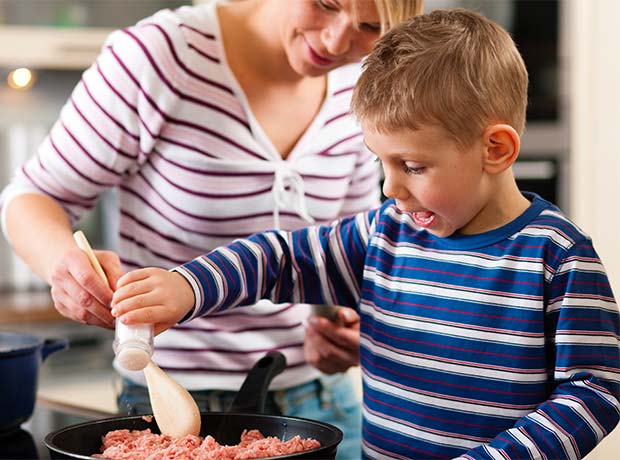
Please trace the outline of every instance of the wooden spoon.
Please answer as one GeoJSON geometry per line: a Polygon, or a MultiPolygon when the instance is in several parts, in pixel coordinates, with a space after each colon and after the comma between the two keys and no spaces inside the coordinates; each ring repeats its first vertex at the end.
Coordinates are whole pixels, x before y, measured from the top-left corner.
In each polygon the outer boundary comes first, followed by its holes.
{"type": "MultiPolygon", "coordinates": [[[[150,359],[143,371],[146,378],[150,400],[155,420],[162,434],[175,438],[190,435],[198,436],[201,425],[201,417],[197,404],[187,390],[171,378],[150,359]]],[[[79,248],[84,251],[94,269],[104,282],[108,284],[107,277],[82,231],[74,232],[74,238],[79,248]]]]}

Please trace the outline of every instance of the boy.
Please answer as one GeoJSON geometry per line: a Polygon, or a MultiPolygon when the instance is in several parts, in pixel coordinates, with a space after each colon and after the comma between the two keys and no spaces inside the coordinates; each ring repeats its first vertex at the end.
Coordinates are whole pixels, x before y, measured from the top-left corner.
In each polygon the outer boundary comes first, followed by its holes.
{"type": "Polygon", "coordinates": [[[158,269],[137,270],[120,279],[113,301],[113,314],[130,323],[153,322],[158,332],[178,322],[267,298],[277,301],[340,304],[358,308],[361,318],[361,363],[364,387],[363,455],[370,458],[549,459],[581,459],[618,423],[620,407],[619,313],[605,272],[589,238],[554,206],[537,196],[519,192],[511,168],[518,155],[520,134],[524,129],[528,74],[513,42],[500,27],[472,11],[437,11],[413,19],[385,35],[369,57],[354,95],[353,108],[362,124],[366,143],[382,162],[385,175],[384,193],[389,199],[380,209],[348,218],[326,227],[307,228],[294,232],[267,232],[236,242],[168,272],[158,269]]]}

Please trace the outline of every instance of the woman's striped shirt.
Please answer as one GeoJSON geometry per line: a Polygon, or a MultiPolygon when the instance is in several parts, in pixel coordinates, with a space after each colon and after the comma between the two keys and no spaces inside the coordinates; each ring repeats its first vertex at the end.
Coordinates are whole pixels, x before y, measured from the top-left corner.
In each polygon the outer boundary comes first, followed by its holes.
{"type": "MultiPolygon", "coordinates": [[[[162,11],[130,28],[112,33],[96,62],[84,74],[37,154],[19,171],[2,196],[4,204],[20,193],[42,193],[57,199],[75,223],[85,210],[92,209],[102,191],[117,187],[120,224],[119,254],[125,269],[149,266],[171,268],[236,238],[273,228],[276,220],[283,229],[300,228],[310,219],[325,224],[339,217],[370,209],[378,204],[378,168],[363,145],[360,128],[348,112],[352,90],[359,73],[359,64],[343,67],[328,74],[327,94],[320,111],[284,162],[255,119],[243,93],[226,61],[214,2],[205,5],[162,11]]],[[[263,302],[259,307],[190,322],[157,336],[154,360],[175,379],[190,389],[237,389],[249,369],[268,350],[279,350],[287,356],[288,369],[274,381],[273,388],[285,388],[315,379],[318,372],[305,363],[303,354],[304,320],[308,313],[307,306],[263,302]]],[[[118,369],[143,384],[142,372],[131,374],[118,369]]]]}
{"type": "Polygon", "coordinates": [[[267,232],[244,239],[176,268],[193,285],[197,301],[193,316],[210,315],[266,297],[279,301],[343,304],[358,308],[361,316],[361,362],[363,378],[363,456],[378,459],[581,459],[618,423],[620,411],[620,382],[619,313],[605,271],[589,239],[555,207],[537,196],[527,195],[533,203],[520,217],[503,227],[478,235],[455,235],[441,239],[416,226],[410,215],[400,212],[390,200],[378,210],[359,214],[328,226],[318,226],[291,232],[267,232]]]}

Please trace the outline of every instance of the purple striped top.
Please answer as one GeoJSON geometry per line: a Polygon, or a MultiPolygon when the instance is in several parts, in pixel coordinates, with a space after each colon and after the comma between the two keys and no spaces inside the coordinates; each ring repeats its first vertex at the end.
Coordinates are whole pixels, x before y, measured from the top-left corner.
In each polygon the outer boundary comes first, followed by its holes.
{"type": "MultiPolygon", "coordinates": [[[[44,193],[57,199],[75,222],[87,210],[93,207],[101,192],[111,187],[118,188],[119,212],[119,254],[126,270],[147,266],[171,268],[234,239],[275,227],[274,220],[283,229],[297,229],[312,220],[322,224],[378,205],[378,170],[369,152],[364,149],[359,126],[348,113],[352,89],[359,72],[359,65],[349,65],[328,74],[328,93],[318,114],[284,162],[253,116],[245,97],[226,62],[214,3],[198,6],[162,11],[128,29],[116,31],[109,38],[96,62],[86,71],[35,157],[25,164],[3,193],[4,203],[21,193],[44,193]]],[[[273,388],[284,388],[315,379],[317,372],[303,361],[303,320],[309,311],[306,305],[260,303],[255,307],[192,322],[157,336],[154,361],[188,389],[237,389],[247,371],[267,350],[279,350],[287,356],[288,369],[273,382],[273,388]]],[[[142,383],[142,374],[119,370],[134,381],[142,383]]]]}

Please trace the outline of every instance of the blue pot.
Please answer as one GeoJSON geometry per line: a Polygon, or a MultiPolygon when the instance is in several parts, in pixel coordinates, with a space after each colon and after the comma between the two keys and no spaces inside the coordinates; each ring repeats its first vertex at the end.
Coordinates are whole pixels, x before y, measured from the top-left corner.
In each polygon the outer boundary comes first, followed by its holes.
{"type": "Polygon", "coordinates": [[[67,348],[68,344],[67,339],[43,339],[32,335],[0,331],[0,432],[15,428],[30,418],[33,412],[36,398],[39,365],[52,352],[67,348]]]}

